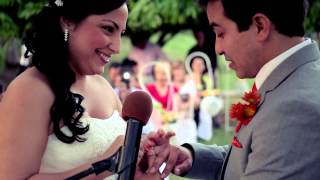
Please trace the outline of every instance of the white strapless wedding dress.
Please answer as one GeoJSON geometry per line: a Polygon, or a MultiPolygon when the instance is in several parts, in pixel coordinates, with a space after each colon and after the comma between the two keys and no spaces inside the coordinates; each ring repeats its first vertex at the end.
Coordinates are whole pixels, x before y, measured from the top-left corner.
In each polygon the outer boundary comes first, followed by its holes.
{"type": "MultiPolygon", "coordinates": [[[[117,111],[114,111],[110,117],[106,119],[99,119],[88,117],[82,117],[80,120],[85,124],[83,125],[89,124],[89,131],[83,136],[87,140],[84,142],[76,142],[69,144],[64,143],[57,139],[55,135],[51,134],[48,138],[48,142],[42,160],[40,169],[40,173],[55,173],[67,171],[77,167],[98,157],[104,153],[113,142],[117,136],[125,134],[126,128],[126,123],[121,117],[117,111]]],[[[62,127],[62,131],[68,135],[70,135],[70,132],[67,127],[62,127]]],[[[106,179],[115,179],[110,177],[106,179]]]]}

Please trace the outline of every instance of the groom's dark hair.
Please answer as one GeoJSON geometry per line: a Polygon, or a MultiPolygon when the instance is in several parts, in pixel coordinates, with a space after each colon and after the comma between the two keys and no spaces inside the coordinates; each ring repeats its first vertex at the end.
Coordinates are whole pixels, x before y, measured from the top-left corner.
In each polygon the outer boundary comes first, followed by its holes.
{"type": "MultiPolygon", "coordinates": [[[[274,25],[277,31],[282,34],[290,37],[295,36],[302,36],[305,34],[304,25],[304,20],[307,13],[308,5],[308,0],[221,0],[224,10],[225,16],[230,19],[236,23],[239,31],[247,31],[252,23],[252,17],[257,13],[261,13],[267,16],[274,25]]],[[[199,4],[206,6],[209,2],[220,1],[218,0],[199,0],[199,4]]]]}

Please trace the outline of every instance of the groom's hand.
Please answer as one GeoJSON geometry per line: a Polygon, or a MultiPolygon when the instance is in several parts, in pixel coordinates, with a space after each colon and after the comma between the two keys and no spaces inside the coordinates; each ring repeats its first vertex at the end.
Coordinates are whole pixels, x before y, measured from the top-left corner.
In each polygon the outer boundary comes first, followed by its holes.
{"type": "Polygon", "coordinates": [[[147,151],[148,163],[149,167],[146,173],[153,173],[157,172],[160,167],[163,163],[166,163],[165,169],[163,171],[161,177],[164,178],[168,176],[172,172],[177,175],[182,175],[189,171],[192,165],[192,161],[193,161],[191,152],[187,149],[183,147],[179,146],[170,145],[169,140],[175,134],[172,132],[165,132],[160,130],[159,132],[149,134],[147,138],[149,142],[150,147],[147,151]]]}
{"type": "Polygon", "coordinates": [[[147,172],[154,173],[165,161],[166,165],[165,168],[162,173],[161,176],[163,178],[167,177],[170,173],[171,172],[175,174],[176,175],[180,176],[186,173],[191,169],[193,160],[191,152],[186,148],[181,146],[178,146],[171,145],[167,146],[157,146],[153,148],[154,154],[156,154],[153,163],[149,163],[149,167],[150,167],[147,172]]]}

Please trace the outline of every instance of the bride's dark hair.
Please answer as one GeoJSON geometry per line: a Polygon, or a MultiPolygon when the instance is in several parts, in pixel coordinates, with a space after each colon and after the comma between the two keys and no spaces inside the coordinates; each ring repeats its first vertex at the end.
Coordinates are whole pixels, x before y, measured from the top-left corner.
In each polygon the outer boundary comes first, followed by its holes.
{"type": "Polygon", "coordinates": [[[55,98],[50,110],[50,115],[53,126],[54,133],[59,140],[66,143],[73,143],[75,140],[81,142],[85,140],[81,135],[85,134],[89,130],[89,126],[83,126],[79,120],[84,112],[84,108],[80,105],[84,97],[79,94],[73,93],[70,90],[71,85],[75,82],[75,74],[70,67],[68,62],[69,54],[69,48],[68,43],[64,41],[64,34],[60,22],[60,16],[75,23],[79,23],[88,16],[93,14],[97,15],[106,13],[116,9],[126,3],[126,0],[60,0],[64,4],[58,6],[58,0],[49,0],[48,6],[47,4],[36,18],[31,29],[25,34],[24,43],[27,48],[27,53],[32,53],[32,61],[31,66],[35,66],[41,73],[45,75],[54,94],[55,98]],[[61,122],[68,127],[71,132],[70,136],[63,133],[60,128],[61,122]]]}

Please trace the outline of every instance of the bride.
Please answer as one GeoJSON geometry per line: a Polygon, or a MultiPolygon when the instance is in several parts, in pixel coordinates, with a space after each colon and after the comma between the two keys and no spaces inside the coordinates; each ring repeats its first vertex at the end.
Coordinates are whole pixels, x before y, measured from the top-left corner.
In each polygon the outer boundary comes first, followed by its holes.
{"type": "MultiPolygon", "coordinates": [[[[99,0],[95,1],[87,0],[76,1],[70,0],[50,0],[40,13],[24,41],[27,48],[26,54],[32,55],[32,63],[30,67],[11,82],[0,102],[0,162],[0,175],[2,179],[64,179],[89,168],[93,163],[108,157],[120,147],[123,141],[126,125],[120,116],[121,104],[110,85],[101,75],[111,56],[119,52],[121,35],[125,29],[128,15],[126,0],[99,0]]],[[[91,175],[86,179],[93,179],[114,178],[111,172],[105,172],[97,176],[91,175]]],[[[141,176],[136,179],[150,178],[157,179],[159,175],[147,176],[138,172],[141,176]]]]}

